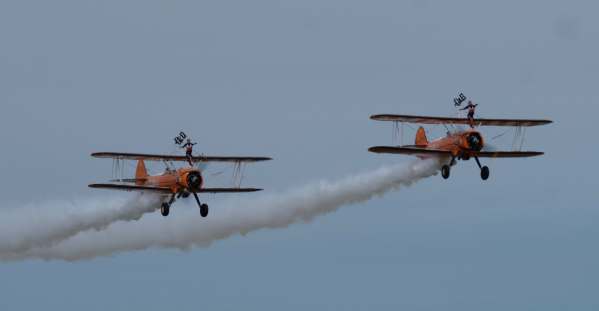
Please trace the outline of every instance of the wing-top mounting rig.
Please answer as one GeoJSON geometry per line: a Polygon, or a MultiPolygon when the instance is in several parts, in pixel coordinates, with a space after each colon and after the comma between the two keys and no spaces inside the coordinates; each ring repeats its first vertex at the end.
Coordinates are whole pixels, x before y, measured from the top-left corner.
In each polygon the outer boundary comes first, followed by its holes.
{"type": "MultiPolygon", "coordinates": [[[[119,179],[113,180],[109,183],[100,183],[90,184],[89,187],[95,188],[130,191],[151,192],[160,194],[165,198],[161,206],[161,212],[162,216],[168,216],[170,207],[176,199],[181,197],[186,198],[191,194],[195,197],[202,217],[206,217],[208,213],[208,204],[201,204],[197,193],[233,193],[261,191],[263,189],[253,188],[240,188],[241,177],[240,172],[242,164],[273,160],[269,157],[231,156],[193,156],[189,148],[185,156],[153,154],[110,152],[102,152],[92,153],[91,157],[102,158],[112,158],[117,164],[117,170],[123,165],[119,162],[126,160],[136,160],[137,164],[135,178],[129,179],[119,179]],[[199,164],[205,164],[212,162],[229,163],[235,165],[234,178],[240,178],[235,187],[227,188],[205,188],[203,175],[199,164]],[[158,175],[149,175],[146,169],[145,161],[155,161],[164,162],[167,167],[163,173],[158,175]],[[179,168],[171,168],[171,162],[183,162],[189,165],[179,168]]],[[[176,143],[180,145],[184,141],[175,139],[176,143]]],[[[185,134],[181,132],[180,136],[185,138],[185,134]]]]}
{"type": "Polygon", "coordinates": [[[412,123],[432,125],[458,125],[470,125],[469,129],[461,129],[452,132],[448,130],[446,136],[432,141],[428,140],[424,129],[421,125],[416,132],[415,143],[411,145],[387,146],[377,146],[369,148],[369,152],[412,155],[421,158],[436,158],[447,159],[447,163],[442,166],[441,172],[444,179],[450,178],[450,167],[456,164],[456,160],[467,160],[474,158],[480,170],[480,175],[483,180],[489,179],[489,167],[481,165],[479,158],[510,158],[529,157],[542,155],[544,152],[532,151],[521,151],[524,135],[523,128],[548,124],[553,121],[537,119],[497,119],[438,117],[406,115],[380,114],[371,116],[370,119],[378,121],[393,121],[396,130],[400,129],[399,122],[403,133],[403,123],[412,123]],[[475,128],[482,126],[509,126],[516,127],[512,151],[484,151],[485,141],[482,134],[475,128]]]}

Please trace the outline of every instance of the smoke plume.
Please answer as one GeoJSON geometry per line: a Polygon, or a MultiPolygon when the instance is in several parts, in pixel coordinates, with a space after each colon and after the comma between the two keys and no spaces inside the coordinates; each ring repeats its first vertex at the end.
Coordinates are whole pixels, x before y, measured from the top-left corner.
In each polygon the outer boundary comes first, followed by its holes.
{"type": "Polygon", "coordinates": [[[19,208],[7,209],[3,210],[0,220],[0,254],[18,254],[37,247],[48,247],[73,236],[83,231],[104,229],[113,222],[139,220],[144,213],[154,211],[159,204],[159,198],[155,196],[143,196],[139,195],[132,198],[90,199],[78,201],[57,201],[40,204],[33,204],[19,208]]]}
{"type": "Polygon", "coordinates": [[[178,208],[167,218],[151,216],[134,223],[114,223],[105,230],[97,232],[82,232],[73,237],[58,244],[29,250],[21,253],[0,253],[0,260],[16,260],[32,258],[67,260],[79,260],[111,255],[121,252],[154,248],[167,248],[186,249],[209,246],[212,242],[238,234],[244,235],[250,232],[267,228],[281,228],[297,222],[307,222],[318,216],[335,211],[343,206],[366,201],[372,198],[411,184],[423,178],[436,174],[439,168],[439,160],[418,160],[407,164],[384,167],[377,170],[351,176],[335,181],[323,181],[292,190],[284,193],[260,196],[250,200],[237,197],[214,206],[208,218],[200,218],[198,210],[182,207],[178,208]]]}

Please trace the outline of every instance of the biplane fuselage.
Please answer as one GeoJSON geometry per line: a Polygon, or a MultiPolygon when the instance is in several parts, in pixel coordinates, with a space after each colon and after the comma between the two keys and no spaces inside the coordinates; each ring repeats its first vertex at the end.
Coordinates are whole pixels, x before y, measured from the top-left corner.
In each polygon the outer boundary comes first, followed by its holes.
{"type": "MultiPolygon", "coordinates": [[[[442,150],[449,151],[452,157],[466,160],[471,157],[473,152],[477,152],[483,149],[484,145],[484,139],[481,133],[475,130],[468,130],[452,133],[448,133],[447,136],[428,142],[425,135],[423,127],[418,130],[416,137],[416,143],[414,147],[437,150],[442,150]]],[[[420,155],[419,158],[430,158],[430,155],[420,155]]]]}
{"type": "Polygon", "coordinates": [[[144,162],[143,160],[139,160],[137,168],[135,181],[136,185],[151,186],[170,189],[171,193],[174,194],[194,192],[199,192],[202,188],[204,184],[204,181],[200,170],[196,168],[188,167],[181,168],[174,170],[169,169],[159,175],[147,175],[144,162]]]}
{"type": "Polygon", "coordinates": [[[196,169],[183,168],[175,171],[167,171],[160,175],[153,176],[149,176],[145,182],[139,184],[161,187],[165,187],[170,189],[172,193],[179,193],[188,190],[192,190],[198,191],[202,189],[203,185],[203,178],[201,174],[200,170],[196,169]],[[190,178],[191,174],[197,176],[198,180],[195,184],[190,183],[190,178]]]}

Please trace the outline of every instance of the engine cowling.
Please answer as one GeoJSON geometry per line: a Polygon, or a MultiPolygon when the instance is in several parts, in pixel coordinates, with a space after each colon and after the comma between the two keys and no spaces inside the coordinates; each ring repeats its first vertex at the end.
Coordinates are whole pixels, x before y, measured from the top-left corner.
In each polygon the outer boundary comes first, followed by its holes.
{"type": "Polygon", "coordinates": [[[480,151],[483,147],[484,146],[484,142],[481,134],[477,132],[471,132],[466,135],[465,140],[469,150],[480,151]]]}
{"type": "Polygon", "coordinates": [[[185,184],[185,186],[189,191],[194,192],[200,190],[203,184],[203,179],[200,173],[200,172],[195,171],[191,171],[186,174],[183,179],[185,184]]]}

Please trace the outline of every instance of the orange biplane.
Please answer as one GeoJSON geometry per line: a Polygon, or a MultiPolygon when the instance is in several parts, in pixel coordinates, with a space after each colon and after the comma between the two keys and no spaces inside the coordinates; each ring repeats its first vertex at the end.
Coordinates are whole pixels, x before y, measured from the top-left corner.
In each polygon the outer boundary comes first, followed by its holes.
{"type": "Polygon", "coordinates": [[[182,197],[187,198],[191,193],[195,197],[202,217],[206,217],[208,213],[208,205],[199,203],[198,193],[226,193],[255,192],[263,189],[235,187],[231,188],[205,188],[202,172],[199,168],[193,166],[176,169],[169,167],[170,161],[199,163],[218,162],[233,163],[241,171],[241,164],[245,163],[272,160],[268,157],[234,157],[212,156],[184,156],[127,153],[101,152],[93,153],[91,157],[102,158],[111,158],[117,161],[126,160],[137,160],[135,179],[118,179],[113,181],[118,183],[89,184],[89,188],[97,188],[118,190],[151,192],[162,194],[165,200],[160,207],[162,216],[168,216],[170,207],[176,199],[182,197]],[[163,161],[167,166],[165,172],[159,175],[149,175],[146,169],[145,161],[163,161]]]}
{"type": "MultiPolygon", "coordinates": [[[[480,170],[481,179],[486,180],[489,176],[489,167],[481,165],[479,158],[515,158],[540,156],[544,152],[516,150],[512,151],[484,151],[485,141],[481,133],[475,130],[475,126],[513,126],[517,128],[516,135],[522,135],[522,127],[538,126],[553,122],[549,120],[515,119],[477,119],[442,117],[381,114],[370,116],[371,119],[379,121],[390,121],[402,123],[412,123],[436,125],[468,125],[472,127],[466,130],[448,131],[447,136],[431,141],[427,139],[425,129],[421,126],[417,129],[414,145],[392,146],[378,146],[369,148],[369,152],[380,153],[401,154],[412,155],[421,158],[447,158],[447,163],[442,166],[441,172],[444,179],[450,178],[450,167],[456,164],[456,160],[467,160],[474,158],[480,170]]],[[[523,142],[523,137],[519,147],[521,148],[523,142]]]]}

